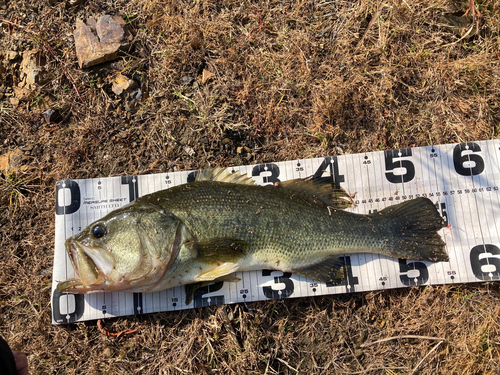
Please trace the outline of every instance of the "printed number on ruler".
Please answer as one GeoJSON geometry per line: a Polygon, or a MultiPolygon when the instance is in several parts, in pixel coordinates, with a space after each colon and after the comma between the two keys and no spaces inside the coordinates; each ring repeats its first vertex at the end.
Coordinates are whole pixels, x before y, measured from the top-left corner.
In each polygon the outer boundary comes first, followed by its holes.
{"type": "Polygon", "coordinates": [[[473,142],[467,143],[462,143],[455,146],[453,152],[453,160],[455,171],[459,174],[463,176],[469,176],[481,174],[484,170],[485,166],[484,161],[480,154],[479,154],[482,150],[478,144],[473,142]]]}
{"type": "Polygon", "coordinates": [[[282,276],[274,276],[274,287],[270,286],[263,286],[263,292],[266,297],[272,299],[287,298],[293,294],[294,290],[294,284],[292,279],[290,279],[292,273],[286,272],[266,270],[262,270],[262,276],[267,277],[272,276],[272,272],[278,272],[282,273],[282,276]],[[278,289],[276,285],[281,285],[281,284],[285,287],[278,289]]]}
{"type": "Polygon", "coordinates": [[[343,285],[346,289],[346,292],[355,292],[355,285],[358,285],[359,283],[358,277],[354,276],[353,274],[350,256],[344,256],[338,258],[343,259],[343,270],[344,278],[336,278],[331,282],[326,283],[327,287],[339,286],[343,285]]]}
{"type": "Polygon", "coordinates": [[[477,278],[484,281],[489,280],[500,280],[500,248],[492,244],[480,244],[472,248],[470,254],[470,261],[473,272],[476,277],[477,278]]]}
{"type": "Polygon", "coordinates": [[[83,294],[74,294],[62,293],[55,289],[52,298],[52,308],[54,321],[58,323],[72,323],[77,321],[84,315],[85,309],[85,302],[83,294]],[[66,307],[65,312],[62,312],[62,308],[64,306],[66,307]],[[64,302],[61,302],[61,297],[65,296],[64,297],[64,302]],[[73,308],[70,310],[71,306],[73,308]]]}
{"type": "Polygon", "coordinates": [[[334,156],[332,157],[325,157],[320,165],[314,174],[314,177],[317,178],[321,177],[325,172],[329,172],[332,177],[332,188],[338,188],[340,183],[345,181],[344,176],[339,173],[338,157],[334,156]]]}
{"type": "Polygon", "coordinates": [[[213,305],[219,305],[225,303],[225,295],[208,296],[204,297],[204,295],[218,291],[223,288],[224,282],[221,281],[202,287],[196,290],[193,300],[194,308],[201,307],[205,307],[213,305]]]}
{"type": "Polygon", "coordinates": [[[407,158],[412,156],[412,151],[410,147],[405,149],[393,150],[384,151],[385,164],[385,168],[387,172],[385,174],[387,180],[392,183],[397,183],[408,182],[412,180],[415,176],[415,168],[413,162],[407,159],[407,158]]]}
{"type": "Polygon", "coordinates": [[[65,180],[57,182],[56,187],[56,215],[67,215],[75,213],[80,207],[81,203],[81,199],[80,188],[77,182],[72,180],[65,180]]]}
{"type": "Polygon", "coordinates": [[[273,184],[280,181],[279,177],[280,173],[280,170],[277,164],[267,163],[269,164],[260,164],[255,166],[252,171],[252,177],[262,177],[263,183],[266,184],[273,184]]]}
{"type": "Polygon", "coordinates": [[[400,279],[403,284],[407,286],[419,286],[424,284],[428,282],[429,277],[429,273],[427,268],[425,264],[421,262],[413,262],[407,263],[407,259],[399,259],[399,270],[402,275],[400,275],[400,279]]]}

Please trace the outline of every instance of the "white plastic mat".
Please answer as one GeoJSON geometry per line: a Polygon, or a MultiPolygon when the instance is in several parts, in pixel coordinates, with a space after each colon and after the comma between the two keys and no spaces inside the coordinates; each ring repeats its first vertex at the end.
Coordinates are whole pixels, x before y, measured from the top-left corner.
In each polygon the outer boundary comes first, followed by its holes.
{"type": "Polygon", "coordinates": [[[53,323],[57,324],[163,311],[171,311],[211,305],[330,294],[397,288],[406,286],[476,282],[500,279],[500,207],[498,187],[500,183],[500,140],[492,140],[386,151],[234,167],[254,178],[257,184],[266,184],[314,175],[332,176],[347,191],[354,195],[356,207],[350,210],[357,213],[368,213],[396,203],[421,196],[430,198],[437,206],[448,226],[440,231],[451,261],[438,263],[397,260],[369,254],[357,254],[344,257],[346,278],[334,286],[313,281],[297,275],[270,270],[238,272],[239,282],[218,282],[199,290],[190,304],[185,306],[185,288],[179,287],[154,293],[96,293],[85,295],[76,295],[58,292],[55,288],[58,282],[75,275],[64,246],[65,239],[77,233],[92,222],[140,196],[195,180],[195,172],[180,172],[149,175],[60,181],[56,185],[55,248],[52,294],[53,323]]]}

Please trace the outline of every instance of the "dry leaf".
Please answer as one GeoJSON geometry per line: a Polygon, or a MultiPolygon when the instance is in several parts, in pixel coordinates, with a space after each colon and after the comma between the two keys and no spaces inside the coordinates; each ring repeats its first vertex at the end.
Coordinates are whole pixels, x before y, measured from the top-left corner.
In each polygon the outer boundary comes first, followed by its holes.
{"type": "Polygon", "coordinates": [[[202,75],[202,77],[200,79],[202,84],[205,84],[207,81],[209,79],[215,75],[209,71],[204,69],[202,75]]]}

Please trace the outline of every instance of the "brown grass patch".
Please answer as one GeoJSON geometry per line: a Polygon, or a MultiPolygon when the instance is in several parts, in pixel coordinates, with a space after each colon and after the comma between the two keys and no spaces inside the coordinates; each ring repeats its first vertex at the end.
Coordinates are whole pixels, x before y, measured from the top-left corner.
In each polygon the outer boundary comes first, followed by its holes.
{"type": "Polygon", "coordinates": [[[210,163],[230,165],[247,164],[406,147],[496,138],[498,134],[500,86],[500,6],[493,0],[475,2],[482,15],[474,21],[464,16],[469,1],[422,0],[352,1],[186,1],[172,0],[88,2],[73,7],[66,1],[10,0],[0,18],[14,19],[43,38],[60,59],[67,72],[72,76],[84,101],[80,102],[63,69],[35,35],[2,25],[0,55],[0,156],[20,148],[24,156],[18,171],[0,174],[0,246],[2,258],[0,277],[0,332],[14,348],[28,352],[31,374],[124,373],[245,373],[292,374],[296,373],[381,374],[499,374],[499,292],[497,283],[443,286],[227,306],[110,320],[106,325],[117,331],[135,328],[146,322],[139,332],[116,339],[101,335],[94,321],[68,326],[51,326],[50,294],[54,231],[54,185],[56,180],[194,169],[210,163]],[[109,64],[85,70],[78,70],[72,34],[76,19],[105,13],[124,16],[135,37],[133,48],[121,59],[118,71],[109,64]],[[44,53],[43,79],[18,106],[12,104],[13,89],[20,81],[18,52],[36,49],[44,53]],[[119,72],[140,82],[147,97],[129,112],[124,101],[111,92],[111,81],[119,72]],[[47,125],[40,114],[47,108],[59,108],[63,121],[47,125]],[[200,80],[204,69],[215,75],[202,84],[200,80]]]}

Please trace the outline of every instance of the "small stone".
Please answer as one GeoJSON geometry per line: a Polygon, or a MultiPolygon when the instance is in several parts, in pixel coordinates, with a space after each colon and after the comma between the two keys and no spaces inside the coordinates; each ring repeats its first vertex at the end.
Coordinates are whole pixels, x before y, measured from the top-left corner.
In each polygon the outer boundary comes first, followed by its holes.
{"type": "Polygon", "coordinates": [[[32,51],[23,51],[23,59],[20,66],[20,78],[22,83],[20,86],[22,87],[27,86],[31,88],[32,87],[40,82],[40,76],[41,66],[45,65],[46,61],[45,57],[39,51],[36,50],[32,51]]]}
{"type": "Polygon", "coordinates": [[[139,88],[137,88],[130,92],[130,93],[127,99],[127,101],[137,101],[137,102],[141,100],[143,96],[142,90],[139,88]]]}
{"type": "Polygon", "coordinates": [[[49,268],[42,269],[40,272],[41,275],[44,276],[50,276],[52,273],[52,268],[49,267],[49,268]]]}
{"type": "Polygon", "coordinates": [[[189,156],[193,156],[195,153],[195,152],[193,148],[188,146],[185,146],[184,149],[185,153],[189,156]]]}
{"type": "Polygon", "coordinates": [[[10,61],[17,59],[19,57],[19,53],[16,51],[12,50],[7,53],[7,59],[10,61]]]}
{"type": "Polygon", "coordinates": [[[59,121],[61,117],[60,114],[60,113],[56,108],[55,110],[51,109],[47,109],[47,110],[43,112],[43,116],[45,120],[48,124],[54,123],[59,121]]]}
{"type": "Polygon", "coordinates": [[[181,77],[180,81],[181,85],[187,85],[191,84],[194,80],[194,78],[190,76],[186,76],[188,75],[181,77]]]}
{"type": "Polygon", "coordinates": [[[29,88],[14,86],[12,89],[16,98],[20,100],[26,100],[33,96],[34,92],[28,89],[29,88]]]}
{"type": "Polygon", "coordinates": [[[28,166],[24,165],[25,166],[21,165],[24,159],[24,153],[19,149],[15,149],[6,153],[7,154],[0,155],[0,169],[6,176],[10,173],[22,172],[28,169],[28,166]]]}
{"type": "Polygon", "coordinates": [[[80,68],[85,68],[105,62],[115,60],[118,56],[120,51],[127,49],[132,39],[131,35],[126,27],[123,19],[116,16],[105,15],[97,20],[91,17],[88,19],[86,25],[83,21],[78,20],[74,34],[76,51],[80,68]]]}
{"type": "Polygon", "coordinates": [[[138,86],[137,82],[119,73],[113,81],[112,90],[116,95],[120,95],[125,92],[129,92],[138,86]]]}

